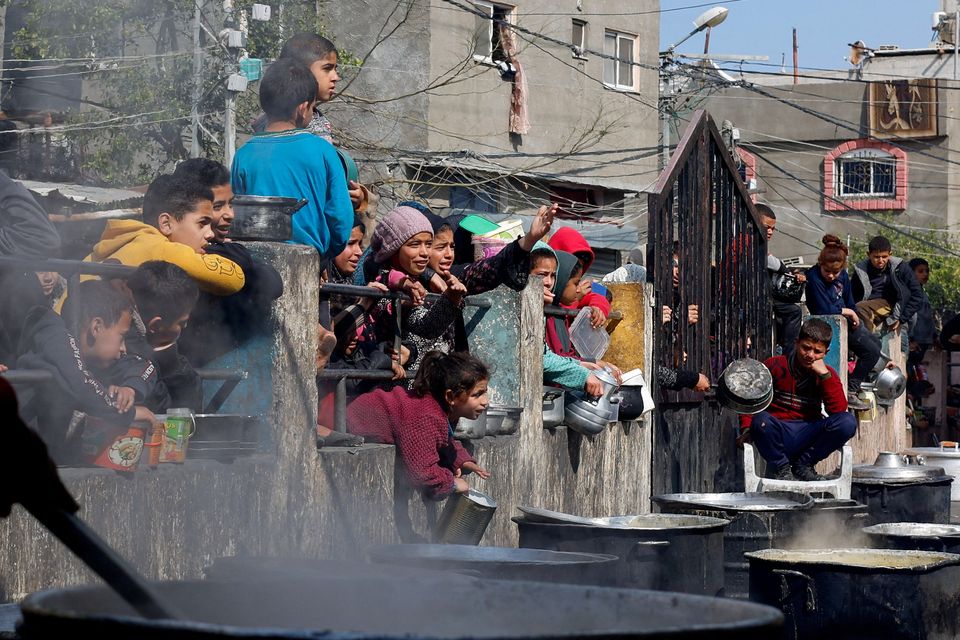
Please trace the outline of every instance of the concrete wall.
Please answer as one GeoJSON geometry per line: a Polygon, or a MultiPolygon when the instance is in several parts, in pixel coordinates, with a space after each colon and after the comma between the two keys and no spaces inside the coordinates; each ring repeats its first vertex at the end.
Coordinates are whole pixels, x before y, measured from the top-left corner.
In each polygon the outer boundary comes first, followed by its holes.
{"type": "MultiPolygon", "coordinates": [[[[257,365],[270,370],[274,386],[270,399],[270,447],[265,453],[228,464],[200,460],[122,475],[101,469],[65,469],[61,475],[82,506],[81,516],[147,577],[161,579],[197,578],[216,557],[235,555],[267,555],[314,558],[359,556],[370,544],[425,538],[439,505],[425,504],[409,487],[397,467],[393,446],[369,445],[359,450],[315,450],[313,426],[317,399],[312,370],[316,342],[314,310],[318,304],[316,253],[301,246],[257,244],[254,251],[277,267],[287,286],[284,295],[275,303],[272,357],[257,365]]],[[[510,519],[519,503],[590,515],[626,514],[647,511],[650,488],[650,426],[644,422],[611,425],[605,433],[589,439],[567,429],[543,430],[541,421],[543,320],[541,286],[537,281],[517,296],[513,318],[520,355],[519,398],[524,411],[519,434],[477,441],[474,454],[494,475],[487,481],[470,481],[501,504],[483,543],[515,547],[517,536],[510,519]]],[[[19,598],[39,589],[88,582],[94,578],[25,512],[17,509],[10,518],[0,521],[0,601],[19,598]]],[[[623,323],[615,331],[630,331],[623,323]]]]}

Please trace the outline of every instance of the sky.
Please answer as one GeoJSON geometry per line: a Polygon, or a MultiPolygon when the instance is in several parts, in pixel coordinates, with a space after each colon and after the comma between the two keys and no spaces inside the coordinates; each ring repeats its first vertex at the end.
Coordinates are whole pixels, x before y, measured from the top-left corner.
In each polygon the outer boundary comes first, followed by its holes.
{"type": "MultiPolygon", "coordinates": [[[[926,47],[931,40],[931,14],[940,8],[939,0],[770,0],[728,0],[724,2],[708,2],[704,0],[661,0],[661,51],[681,39],[693,29],[693,20],[712,6],[724,6],[730,10],[727,19],[713,30],[710,39],[710,52],[718,54],[767,55],[778,70],[784,53],[787,71],[792,70],[792,28],[798,29],[799,67],[846,69],[850,65],[843,59],[850,52],[847,44],[859,40],[872,47],[884,44],[896,44],[903,48],[926,47]]],[[[702,33],[694,36],[678,48],[678,52],[703,53],[704,37],[702,33]]]]}

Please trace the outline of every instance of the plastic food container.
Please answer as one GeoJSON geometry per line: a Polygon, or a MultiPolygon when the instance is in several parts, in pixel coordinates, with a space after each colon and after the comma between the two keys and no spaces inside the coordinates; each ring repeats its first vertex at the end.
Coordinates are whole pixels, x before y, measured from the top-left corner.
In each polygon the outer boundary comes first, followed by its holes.
{"type": "Polygon", "coordinates": [[[589,308],[582,308],[571,325],[569,332],[572,344],[582,357],[596,360],[601,359],[606,352],[610,342],[610,336],[603,327],[594,329],[590,323],[591,312],[589,308]]]}

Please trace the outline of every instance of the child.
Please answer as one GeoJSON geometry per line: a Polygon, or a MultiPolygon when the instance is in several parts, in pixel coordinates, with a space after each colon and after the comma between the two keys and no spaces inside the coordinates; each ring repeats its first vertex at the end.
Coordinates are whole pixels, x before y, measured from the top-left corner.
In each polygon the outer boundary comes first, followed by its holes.
{"type": "Polygon", "coordinates": [[[240,292],[227,296],[214,296],[205,293],[200,296],[191,315],[192,320],[183,333],[179,349],[195,366],[202,366],[241,345],[255,335],[264,332],[269,319],[271,303],[283,294],[283,282],[278,272],[271,266],[257,259],[239,242],[226,241],[234,215],[232,207],[233,194],[228,169],[219,162],[201,158],[194,158],[178,164],[173,177],[191,178],[203,186],[209,188],[213,196],[212,229],[215,237],[206,248],[207,255],[219,255],[239,265],[245,275],[245,282],[240,292]]]}
{"type": "MultiPolygon", "coordinates": [[[[558,385],[568,389],[583,390],[593,396],[602,395],[603,385],[593,374],[576,359],[558,355],[548,348],[544,342],[543,377],[546,384],[558,385]]],[[[555,298],[554,289],[557,271],[557,254],[545,243],[541,241],[535,244],[530,256],[530,274],[543,278],[543,296],[545,305],[552,304],[555,298]]]]}
{"type": "MultiPolygon", "coordinates": [[[[308,67],[315,78],[318,86],[317,103],[314,107],[311,120],[306,127],[307,130],[336,146],[332,127],[329,121],[320,110],[319,106],[332,100],[336,91],[336,84],[340,78],[338,72],[338,55],[335,45],[328,39],[313,33],[304,32],[294,35],[284,43],[279,58],[297,60],[308,67]]],[[[369,205],[369,191],[348,175],[348,191],[355,213],[364,213],[369,205]]]]}
{"type": "MultiPolygon", "coordinates": [[[[562,227],[553,234],[548,243],[553,249],[567,252],[576,256],[580,266],[580,272],[584,274],[588,271],[595,258],[594,252],[583,236],[577,231],[570,227],[562,227]]],[[[611,309],[610,305],[602,295],[590,293],[567,308],[591,308],[591,324],[596,328],[604,325],[611,309]]]]}
{"type": "Polygon", "coordinates": [[[200,412],[201,383],[198,374],[178,349],[178,341],[188,323],[199,293],[198,287],[184,270],[171,263],[156,261],[143,263],[126,283],[134,305],[134,327],[128,339],[129,351],[156,364],[160,381],[155,393],[143,402],[154,411],[162,412],[171,407],[186,407],[200,412]]]}
{"type": "Polygon", "coordinates": [[[370,441],[396,445],[397,453],[413,484],[430,499],[439,500],[456,493],[468,492],[469,486],[462,474],[473,472],[485,480],[490,474],[478,464],[453,436],[453,426],[460,418],[475,419],[487,408],[488,369],[481,361],[467,354],[432,351],[424,357],[411,391],[398,387],[389,391],[377,390],[358,397],[347,409],[347,420],[350,431],[370,441]]]}
{"type": "MultiPolygon", "coordinates": [[[[434,228],[424,215],[412,207],[398,206],[381,219],[374,232],[371,243],[371,255],[365,266],[369,273],[377,274],[380,281],[393,289],[401,288],[408,291],[417,286],[422,289],[418,282],[428,267],[434,228]]],[[[465,290],[462,284],[451,280],[443,295],[430,305],[401,306],[403,334],[404,339],[414,334],[422,341],[433,341],[440,337],[454,321],[457,310],[461,305],[465,290]]],[[[395,326],[388,302],[382,299],[371,311],[370,323],[375,333],[377,343],[394,342],[395,326]]],[[[426,352],[419,352],[408,366],[415,369],[426,352]]]]}
{"type": "Polygon", "coordinates": [[[125,354],[125,338],[131,327],[132,311],[129,301],[105,282],[89,281],[81,284],[79,293],[68,301],[65,316],[73,319],[69,333],[62,318],[45,306],[36,306],[29,311],[21,339],[25,352],[17,359],[17,368],[45,370],[52,374],[53,382],[27,388],[21,397],[23,419],[35,425],[59,462],[71,461],[75,452],[67,451],[67,430],[75,411],[122,426],[129,425],[134,419],[153,420],[153,414],[143,407],[134,406],[132,395],[105,383],[102,375],[125,354]]]}
{"type": "Polygon", "coordinates": [[[926,352],[933,344],[936,338],[935,320],[928,296],[925,291],[925,285],[929,282],[930,270],[929,262],[922,258],[915,258],[908,262],[921,289],[921,296],[917,311],[909,320],[909,349],[908,366],[915,367],[921,364],[926,352]]]}
{"type": "Polygon", "coordinates": [[[868,244],[868,259],[857,264],[854,270],[853,289],[853,297],[856,302],[856,310],[867,331],[873,332],[882,324],[891,332],[898,332],[901,325],[909,320],[917,311],[921,303],[923,292],[908,264],[902,259],[891,255],[892,246],[889,240],[882,236],[875,236],[868,244]]]}
{"type": "Polygon", "coordinates": [[[826,322],[812,317],[801,326],[795,349],[791,356],[776,356],[766,359],[765,364],[773,376],[774,394],[769,409],[753,415],[740,417],[741,430],[749,430],[748,438],[752,439],[761,455],[775,470],[775,478],[781,480],[815,481],[825,479],[814,471],[814,465],[842,447],[857,431],[857,420],[847,409],[845,393],[837,372],[823,361],[832,338],[832,330],[826,322]],[[825,409],[827,417],[821,417],[825,409]]]}
{"type": "Polygon", "coordinates": [[[861,384],[876,364],[880,355],[881,347],[879,339],[863,327],[854,305],[850,281],[846,269],[848,250],[838,237],[828,234],[823,237],[824,247],[819,254],[818,263],[806,271],[806,303],[811,315],[841,314],[848,319],[848,347],[857,357],[856,366],[848,378],[847,405],[856,410],[866,410],[870,406],[858,398],[861,384]]]}
{"type": "Polygon", "coordinates": [[[59,312],[66,297],[67,285],[66,279],[56,272],[46,271],[48,272],[35,272],[40,283],[43,294],[49,303],[51,308],[59,312]]]}
{"type": "Polygon", "coordinates": [[[143,208],[143,222],[132,220],[109,220],[100,240],[85,260],[96,262],[118,262],[125,265],[136,266],[148,261],[157,260],[175,264],[187,272],[201,289],[215,295],[231,295],[243,287],[245,279],[242,269],[232,261],[217,255],[206,253],[206,249],[215,235],[211,228],[212,220],[213,194],[209,188],[201,185],[195,180],[182,176],[161,175],[153,181],[145,194],[143,208]]]}
{"type": "MultiPolygon", "coordinates": [[[[780,348],[783,355],[790,355],[795,344],[801,323],[802,313],[799,303],[778,299],[771,294],[770,304],[774,315],[775,342],[780,348]]],[[[756,209],[760,216],[761,223],[765,228],[768,249],[776,228],[776,213],[767,205],[758,202],[756,209]]],[[[767,258],[767,269],[772,285],[774,278],[787,273],[787,266],[778,258],[768,251],[767,258]]],[[[795,278],[802,284],[807,276],[798,273],[795,278]]]]}
{"type": "Polygon", "coordinates": [[[313,246],[322,258],[335,256],[341,252],[349,238],[353,216],[344,170],[337,152],[330,143],[304,129],[311,120],[318,95],[318,82],[305,65],[291,59],[279,59],[268,68],[260,84],[260,102],[269,120],[265,132],[257,134],[236,152],[232,169],[232,185],[235,193],[268,196],[280,196],[306,199],[309,203],[293,215],[293,242],[313,246]]]}

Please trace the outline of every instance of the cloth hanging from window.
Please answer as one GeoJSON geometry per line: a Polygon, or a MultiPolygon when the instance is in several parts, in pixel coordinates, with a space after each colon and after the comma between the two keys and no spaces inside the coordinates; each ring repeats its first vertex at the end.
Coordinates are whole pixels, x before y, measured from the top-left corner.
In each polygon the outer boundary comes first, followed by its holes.
{"type": "Polygon", "coordinates": [[[521,135],[528,133],[530,126],[527,108],[527,85],[524,71],[517,55],[517,49],[513,34],[508,26],[504,24],[499,24],[501,45],[508,62],[513,65],[516,71],[512,84],[511,101],[509,119],[509,133],[521,135]]]}

